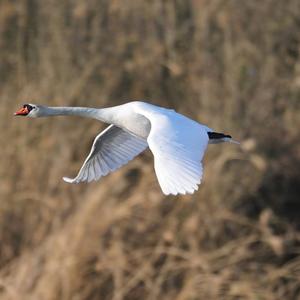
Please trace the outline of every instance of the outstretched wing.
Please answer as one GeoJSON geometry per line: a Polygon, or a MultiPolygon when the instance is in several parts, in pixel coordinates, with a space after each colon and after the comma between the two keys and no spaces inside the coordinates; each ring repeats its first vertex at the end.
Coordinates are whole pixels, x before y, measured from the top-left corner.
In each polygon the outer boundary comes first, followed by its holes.
{"type": "Polygon", "coordinates": [[[148,145],[147,141],[129,133],[114,125],[110,125],[95,138],[90,152],[79,172],[77,176],[73,179],[65,177],[62,179],[69,183],[78,183],[84,181],[89,182],[93,180],[97,180],[101,177],[119,168],[131,160],[146,149],[148,145]]]}
{"type": "Polygon", "coordinates": [[[184,116],[179,114],[174,111],[152,106],[149,108],[139,104],[134,111],[141,114],[148,118],[151,124],[151,130],[147,140],[150,148],[154,156],[154,165],[156,174],[160,185],[164,194],[174,194],[172,195],[191,193],[198,189],[198,186],[201,182],[203,170],[201,161],[208,143],[208,136],[205,127],[198,123],[184,116]]]}

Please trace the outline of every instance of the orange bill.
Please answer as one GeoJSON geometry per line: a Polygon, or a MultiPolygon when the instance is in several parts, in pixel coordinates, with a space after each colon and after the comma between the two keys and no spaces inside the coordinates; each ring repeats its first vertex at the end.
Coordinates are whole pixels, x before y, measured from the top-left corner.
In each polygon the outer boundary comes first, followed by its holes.
{"type": "Polygon", "coordinates": [[[20,109],[16,112],[13,114],[17,116],[17,115],[21,115],[22,116],[23,115],[24,116],[28,114],[29,112],[28,108],[26,107],[24,107],[20,109]]]}

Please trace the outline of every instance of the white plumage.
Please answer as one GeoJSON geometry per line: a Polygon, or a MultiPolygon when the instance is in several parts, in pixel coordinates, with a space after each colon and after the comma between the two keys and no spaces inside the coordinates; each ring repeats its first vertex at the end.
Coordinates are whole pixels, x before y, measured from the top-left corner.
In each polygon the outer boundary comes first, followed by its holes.
{"type": "Polygon", "coordinates": [[[62,178],[69,183],[76,183],[87,181],[97,180],[127,163],[142,152],[149,146],[154,156],[154,168],[163,193],[167,195],[171,194],[175,195],[180,194],[193,193],[201,182],[203,172],[202,159],[208,143],[225,142],[234,142],[229,135],[220,134],[205,126],[174,111],[143,102],[136,101],[113,107],[101,109],[78,107],[49,107],[31,104],[25,104],[15,115],[34,117],[66,115],[75,115],[93,118],[111,124],[95,138],[90,152],[76,177],[72,179],[66,177],[62,178]]]}
{"type": "Polygon", "coordinates": [[[84,181],[89,182],[93,180],[97,180],[115,170],[126,164],[135,157],[146,149],[148,146],[147,142],[143,139],[133,135],[119,128],[114,125],[110,125],[95,138],[90,152],[78,174],[74,179],[63,177],[64,180],[69,183],[78,183],[84,181]]]}
{"type": "Polygon", "coordinates": [[[164,194],[179,194],[192,193],[197,190],[202,178],[202,159],[208,143],[208,136],[205,127],[171,110],[161,109],[150,110],[143,107],[138,107],[137,112],[145,116],[151,122],[151,129],[147,139],[148,145],[154,156],[154,165],[156,174],[160,185],[164,194]]]}

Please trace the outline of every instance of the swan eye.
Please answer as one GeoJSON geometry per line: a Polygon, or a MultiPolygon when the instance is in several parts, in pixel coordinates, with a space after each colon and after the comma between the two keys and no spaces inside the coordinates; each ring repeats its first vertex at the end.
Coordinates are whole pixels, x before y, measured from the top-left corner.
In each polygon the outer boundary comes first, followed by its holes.
{"type": "Polygon", "coordinates": [[[35,109],[35,107],[28,104],[24,104],[23,107],[23,108],[27,108],[28,112],[29,112],[33,109],[35,109]]]}

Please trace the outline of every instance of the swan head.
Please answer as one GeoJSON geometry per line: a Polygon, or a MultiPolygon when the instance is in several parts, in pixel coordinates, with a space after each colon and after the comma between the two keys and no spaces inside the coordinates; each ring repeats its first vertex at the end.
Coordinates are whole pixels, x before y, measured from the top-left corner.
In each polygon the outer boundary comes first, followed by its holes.
{"type": "Polygon", "coordinates": [[[15,116],[24,116],[33,118],[38,117],[40,117],[42,114],[42,106],[41,106],[34,104],[24,104],[21,108],[14,113],[15,116]]]}

